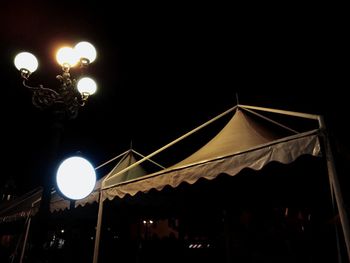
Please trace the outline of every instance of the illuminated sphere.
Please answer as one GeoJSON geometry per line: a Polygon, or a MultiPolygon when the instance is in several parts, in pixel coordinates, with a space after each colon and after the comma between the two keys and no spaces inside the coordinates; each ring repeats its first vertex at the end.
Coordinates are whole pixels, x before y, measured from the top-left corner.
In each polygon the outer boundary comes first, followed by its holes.
{"type": "Polygon", "coordinates": [[[28,52],[22,52],[18,54],[17,54],[14,60],[14,63],[17,69],[19,70],[23,69],[27,70],[32,73],[33,72],[38,68],[38,61],[34,55],[28,52]]]}
{"type": "Polygon", "coordinates": [[[92,44],[88,42],[84,41],[83,42],[79,42],[74,48],[77,54],[78,58],[83,58],[88,59],[90,63],[94,61],[95,60],[97,55],[96,50],[92,44]]]}
{"type": "Polygon", "coordinates": [[[82,199],[89,195],[95,187],[96,179],[96,175],[95,170],[91,164],[85,158],[74,156],[76,157],[71,157],[63,161],[60,165],[57,171],[56,179],[57,185],[62,194],[70,199],[77,200],[82,199]]]}
{"type": "Polygon", "coordinates": [[[94,80],[88,77],[83,77],[85,78],[82,78],[78,81],[77,86],[78,91],[82,94],[84,93],[88,93],[90,95],[94,94],[96,92],[97,88],[97,86],[94,80]]]}
{"type": "Polygon", "coordinates": [[[65,64],[69,65],[71,67],[75,66],[78,63],[79,59],[79,58],[76,52],[73,48],[69,47],[62,47],[64,48],[60,48],[56,54],[56,59],[58,63],[62,66],[65,64]]]}

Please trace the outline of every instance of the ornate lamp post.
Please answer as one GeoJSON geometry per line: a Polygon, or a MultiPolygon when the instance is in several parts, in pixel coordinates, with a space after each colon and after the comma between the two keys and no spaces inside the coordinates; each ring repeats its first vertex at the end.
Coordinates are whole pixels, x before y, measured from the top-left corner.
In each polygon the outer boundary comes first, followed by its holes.
{"type": "Polygon", "coordinates": [[[38,66],[38,61],[34,55],[28,52],[21,52],[15,58],[14,63],[17,69],[20,71],[24,86],[32,91],[32,102],[34,106],[42,110],[48,110],[52,115],[52,132],[51,151],[48,157],[48,169],[45,173],[42,179],[42,183],[43,191],[39,210],[36,219],[38,224],[34,224],[34,230],[36,239],[34,242],[36,257],[40,258],[44,257],[43,248],[47,235],[50,204],[51,191],[53,184],[52,168],[55,163],[55,158],[63,128],[63,122],[67,119],[73,119],[77,117],[80,107],[85,105],[90,95],[94,94],[97,88],[96,83],[90,78],[84,77],[77,80],[70,75],[70,68],[78,66],[81,70],[85,70],[96,58],[96,51],[93,45],[88,42],[79,42],[74,48],[68,47],[64,47],[58,50],[56,57],[57,61],[62,69],[62,73],[56,77],[60,84],[55,88],[48,88],[41,85],[31,87],[28,83],[31,74],[37,70],[38,66]]]}
{"type": "Polygon", "coordinates": [[[21,72],[21,76],[23,80],[23,85],[33,92],[32,97],[33,105],[41,109],[43,109],[54,106],[58,106],[67,113],[71,119],[77,116],[79,107],[84,106],[89,96],[96,92],[96,83],[90,78],[82,78],[78,81],[70,76],[70,70],[71,68],[79,65],[81,69],[87,68],[89,64],[95,60],[96,56],[96,50],[89,42],[79,42],[74,48],[68,47],[64,47],[58,50],[56,57],[57,61],[62,67],[62,74],[55,77],[61,82],[57,89],[46,88],[42,85],[35,87],[29,86],[27,82],[30,76],[38,67],[38,62],[35,56],[28,52],[20,52],[15,58],[14,62],[17,69],[21,72]]]}

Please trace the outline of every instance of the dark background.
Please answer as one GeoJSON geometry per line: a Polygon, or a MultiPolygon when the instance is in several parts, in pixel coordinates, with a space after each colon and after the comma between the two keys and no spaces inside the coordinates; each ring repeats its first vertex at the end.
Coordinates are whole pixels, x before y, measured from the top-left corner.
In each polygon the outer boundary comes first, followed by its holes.
{"type": "MultiPolygon", "coordinates": [[[[67,123],[61,140],[59,159],[79,151],[96,166],[110,159],[129,148],[131,141],[134,149],[146,155],[159,148],[236,104],[236,93],[241,104],[283,109],[324,115],[332,141],[342,185],[347,184],[345,163],[349,158],[349,141],[346,129],[348,120],[348,43],[342,14],[328,6],[242,6],[213,4],[131,4],[127,6],[109,1],[6,1],[1,3],[0,12],[1,62],[1,108],[2,150],[0,184],[3,185],[10,177],[15,180],[19,194],[37,186],[44,166],[51,139],[42,113],[31,104],[31,92],[22,86],[20,76],[13,64],[14,56],[21,51],[29,51],[36,55],[39,61],[39,69],[31,76],[30,83],[53,87],[59,84],[54,77],[61,72],[54,58],[57,48],[64,44],[74,45],[83,39],[94,44],[98,53],[96,61],[87,69],[98,85],[98,91],[81,110],[77,119],[67,123]]],[[[174,160],[164,160],[164,166],[169,164],[174,160]]],[[[197,145],[185,149],[190,153],[197,145]]]]}

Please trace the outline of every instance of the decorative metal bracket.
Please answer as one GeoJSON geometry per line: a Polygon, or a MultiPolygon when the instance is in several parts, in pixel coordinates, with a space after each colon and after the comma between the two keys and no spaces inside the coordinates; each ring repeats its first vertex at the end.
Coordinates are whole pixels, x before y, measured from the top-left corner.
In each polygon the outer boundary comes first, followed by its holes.
{"type": "Polygon", "coordinates": [[[90,94],[86,93],[81,94],[77,88],[77,83],[76,79],[72,78],[69,72],[70,67],[64,64],[62,68],[63,72],[61,75],[57,75],[56,79],[60,81],[60,87],[56,90],[46,88],[42,85],[35,87],[28,85],[27,82],[30,75],[29,71],[21,68],[21,75],[23,79],[23,85],[32,91],[32,102],[34,106],[42,110],[47,108],[54,107],[54,106],[61,110],[66,112],[71,120],[76,117],[78,113],[80,107],[84,106],[90,94]]]}

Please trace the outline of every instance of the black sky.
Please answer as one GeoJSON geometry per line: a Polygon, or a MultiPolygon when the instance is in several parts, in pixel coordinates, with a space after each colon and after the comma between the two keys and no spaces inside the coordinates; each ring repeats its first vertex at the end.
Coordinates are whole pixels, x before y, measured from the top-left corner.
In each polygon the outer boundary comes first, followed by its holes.
{"type": "Polygon", "coordinates": [[[1,25],[2,137],[2,167],[1,184],[12,175],[22,191],[35,187],[45,158],[49,137],[42,113],[31,104],[31,93],[22,86],[20,77],[13,64],[13,57],[20,51],[26,50],[35,54],[39,61],[39,70],[32,75],[31,84],[58,85],[54,77],[61,72],[54,60],[54,51],[63,43],[73,45],[83,39],[94,44],[98,53],[98,59],[89,67],[88,72],[98,83],[98,91],[81,110],[77,119],[66,124],[61,144],[61,156],[70,155],[79,150],[97,166],[126,150],[132,140],[134,149],[146,155],[236,104],[236,92],[241,104],[277,108],[324,115],[336,144],[344,156],[348,156],[349,145],[342,118],[346,119],[348,99],[347,93],[348,81],[344,81],[348,73],[345,48],[347,39],[342,30],[344,26],[341,16],[326,7],[280,7],[203,5],[154,5],[148,4],[124,6],[110,1],[7,1],[1,5],[1,25]]]}

